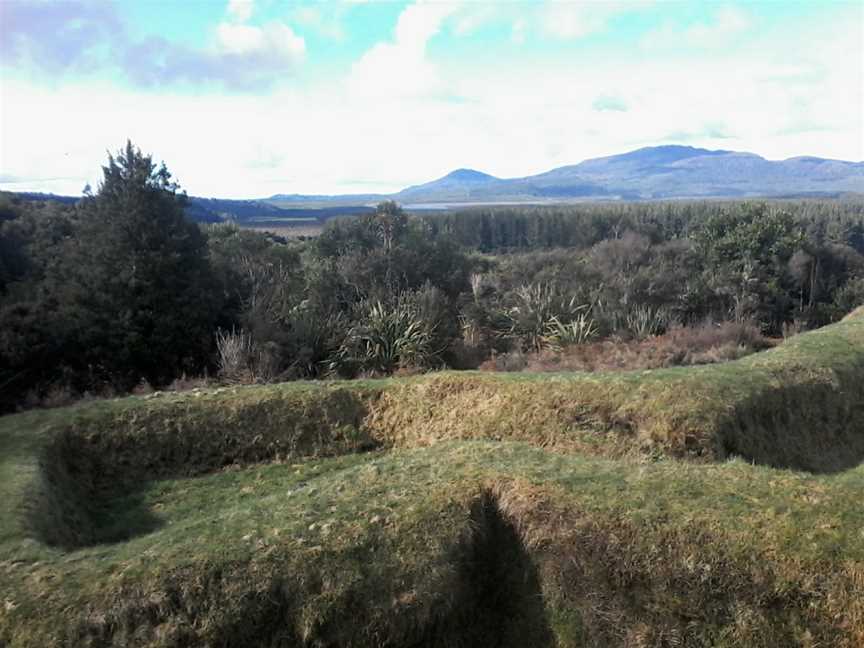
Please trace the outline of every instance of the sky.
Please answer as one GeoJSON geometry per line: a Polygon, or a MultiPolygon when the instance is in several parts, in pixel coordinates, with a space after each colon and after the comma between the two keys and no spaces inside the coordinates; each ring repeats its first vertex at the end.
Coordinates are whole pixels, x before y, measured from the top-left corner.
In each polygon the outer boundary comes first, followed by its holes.
{"type": "Polygon", "coordinates": [[[473,0],[389,2],[370,0],[168,0],[0,0],[0,190],[80,195],[87,182],[97,188],[108,153],[119,150],[128,140],[166,165],[189,195],[254,199],[280,193],[385,193],[440,177],[457,168],[473,168],[501,177],[518,177],[646,146],[673,144],[752,152],[773,160],[804,155],[864,161],[864,2],[763,0],[746,2],[473,0]]]}

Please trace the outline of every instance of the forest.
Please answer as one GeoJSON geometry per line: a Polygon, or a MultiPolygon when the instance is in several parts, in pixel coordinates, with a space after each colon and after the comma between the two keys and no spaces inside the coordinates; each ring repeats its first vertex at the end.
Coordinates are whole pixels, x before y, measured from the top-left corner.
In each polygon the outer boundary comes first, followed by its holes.
{"type": "Polygon", "coordinates": [[[543,207],[474,208],[440,214],[411,215],[394,202],[380,203],[374,213],[331,219],[318,237],[298,241],[225,223],[197,224],[183,216],[187,198],[166,168],[130,144],[107,160],[101,185],[74,204],[24,201],[13,194],[0,194],[0,411],[10,411],[85,396],[167,388],[202,379],[234,383],[272,382],[308,378],[349,378],[440,369],[547,370],[650,367],[726,360],[772,345],[777,339],[836,321],[864,301],[864,202],[859,198],[838,200],[599,203],[543,207]]]}

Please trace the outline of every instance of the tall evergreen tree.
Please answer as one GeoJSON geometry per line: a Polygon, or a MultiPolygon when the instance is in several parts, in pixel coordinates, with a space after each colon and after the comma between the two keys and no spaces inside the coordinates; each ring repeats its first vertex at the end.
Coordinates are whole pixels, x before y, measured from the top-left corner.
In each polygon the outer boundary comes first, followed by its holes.
{"type": "Polygon", "coordinates": [[[155,385],[170,379],[181,371],[197,371],[206,360],[214,317],[211,278],[206,240],[198,226],[184,218],[185,199],[164,164],[157,166],[151,158],[129,143],[103,167],[104,178],[95,195],[82,200],[79,231],[69,242],[67,262],[62,264],[63,276],[55,277],[62,321],[72,323],[66,356],[75,369],[85,369],[95,379],[108,381],[124,389],[143,377],[155,385]]]}

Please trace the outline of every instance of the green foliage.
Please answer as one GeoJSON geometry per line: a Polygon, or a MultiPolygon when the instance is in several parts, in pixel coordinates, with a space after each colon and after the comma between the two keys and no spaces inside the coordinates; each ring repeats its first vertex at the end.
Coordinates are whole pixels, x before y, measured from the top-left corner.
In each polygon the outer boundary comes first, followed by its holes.
{"type": "Polygon", "coordinates": [[[90,367],[95,375],[122,387],[137,383],[142,376],[155,386],[170,380],[182,371],[199,372],[206,362],[215,315],[206,242],[198,226],[184,219],[185,198],[164,165],[160,167],[128,142],[124,150],[111,157],[103,170],[104,178],[95,195],[80,204],[80,224],[65,251],[69,258],[54,274],[61,308],[67,309],[75,332],[72,341],[81,351],[78,367],[90,367]]]}
{"type": "Polygon", "coordinates": [[[348,316],[340,311],[320,309],[308,301],[303,301],[292,309],[282,321],[282,335],[278,338],[283,357],[287,360],[287,366],[282,375],[288,377],[318,377],[329,372],[332,358],[338,351],[351,324],[348,316]]]}
{"type": "Polygon", "coordinates": [[[429,367],[439,363],[444,349],[436,346],[436,329],[438,325],[435,321],[423,317],[422,306],[417,293],[403,293],[393,302],[387,305],[379,301],[361,302],[357,308],[358,315],[331,363],[332,370],[343,375],[355,375],[359,373],[388,374],[399,368],[412,368],[429,367]]]}
{"type": "Polygon", "coordinates": [[[832,319],[838,319],[848,313],[864,304],[864,274],[843,284],[835,293],[833,305],[832,319]]]}
{"type": "Polygon", "coordinates": [[[861,313],[833,326],[795,337],[771,352],[712,367],[594,375],[498,376],[449,373],[405,379],[224,388],[99,402],[0,418],[0,564],[4,565],[0,641],[17,648],[98,645],[162,648],[193,645],[469,645],[578,646],[668,645],[719,646],[859,646],[864,635],[864,541],[859,493],[864,486],[862,420],[864,324],[861,313]]]}
{"type": "Polygon", "coordinates": [[[248,338],[247,370],[241,372],[247,382],[314,375],[314,363],[322,358],[313,359],[316,342],[328,329],[321,321],[309,322],[309,309],[304,307],[304,274],[299,250],[282,239],[268,234],[241,229],[232,224],[218,224],[207,229],[211,263],[218,283],[222,288],[221,325],[227,329],[241,329],[248,338]]]}
{"type": "Polygon", "coordinates": [[[77,204],[35,203],[0,195],[0,377],[2,409],[14,407],[26,393],[69,387],[73,393],[110,386],[124,390],[144,379],[157,386],[180,374],[219,370],[216,330],[241,330],[269,369],[254,373],[280,379],[325,377],[336,364],[344,374],[388,372],[405,364],[391,345],[380,344],[382,360],[361,360],[375,344],[358,342],[367,332],[373,304],[390,313],[405,294],[414,295],[414,314],[433,354],[418,353],[420,366],[476,367],[491,355],[578,344],[593,338],[645,338],[678,324],[692,326],[707,320],[753,322],[768,336],[821,326],[837,319],[859,299],[858,284],[864,275],[864,205],[859,201],[688,202],[492,208],[415,217],[393,202],[382,203],[373,213],[331,221],[316,240],[294,241],[225,224],[200,229],[180,216],[184,200],[167,171],[130,146],[107,162],[103,186],[77,204]]]}
{"type": "Polygon", "coordinates": [[[707,219],[695,233],[694,241],[707,267],[721,269],[711,278],[716,294],[725,301],[728,314],[738,321],[754,318],[765,323],[774,332],[789,318],[792,307],[785,270],[795,253],[805,244],[805,233],[789,212],[772,210],[763,204],[720,213],[707,219]]]}
{"type": "Polygon", "coordinates": [[[667,310],[663,307],[655,308],[649,305],[635,304],[625,309],[622,314],[620,325],[615,330],[624,331],[638,340],[644,339],[664,333],[672,322],[667,310]]]}
{"type": "Polygon", "coordinates": [[[468,278],[472,270],[472,262],[448,236],[433,236],[430,228],[418,219],[411,219],[392,203],[383,203],[375,214],[331,221],[314,244],[314,256],[327,266],[329,272],[338,280],[337,297],[342,302],[351,303],[364,299],[386,299],[404,290],[415,290],[428,283],[437,287],[452,300],[468,288],[468,278]]]}
{"type": "Polygon", "coordinates": [[[554,284],[529,284],[518,287],[513,295],[513,303],[505,312],[509,325],[504,334],[518,341],[521,346],[534,350],[539,350],[547,343],[550,327],[565,326],[576,320],[587,307],[577,302],[577,298],[563,293],[554,284]]]}
{"type": "Polygon", "coordinates": [[[556,316],[551,317],[546,326],[546,331],[543,341],[545,346],[555,349],[563,349],[570,346],[584,344],[596,338],[599,333],[599,328],[588,312],[582,312],[568,322],[563,322],[556,316]]]}
{"type": "Polygon", "coordinates": [[[820,242],[847,244],[864,254],[864,204],[860,197],[846,200],[748,201],[687,201],[636,203],[584,203],[573,205],[495,207],[482,209],[478,207],[425,216],[424,220],[435,234],[444,234],[466,247],[489,253],[547,250],[557,248],[587,249],[603,241],[619,239],[627,230],[647,237],[653,244],[690,237],[706,220],[741,209],[757,211],[764,209],[792,213],[811,238],[820,242]]]}
{"type": "Polygon", "coordinates": [[[269,234],[242,229],[233,224],[227,223],[209,226],[206,230],[209,256],[213,272],[223,292],[221,308],[223,317],[240,322],[249,329],[259,325],[266,328],[268,323],[279,320],[295,305],[303,289],[303,281],[300,254],[296,248],[269,234]]]}

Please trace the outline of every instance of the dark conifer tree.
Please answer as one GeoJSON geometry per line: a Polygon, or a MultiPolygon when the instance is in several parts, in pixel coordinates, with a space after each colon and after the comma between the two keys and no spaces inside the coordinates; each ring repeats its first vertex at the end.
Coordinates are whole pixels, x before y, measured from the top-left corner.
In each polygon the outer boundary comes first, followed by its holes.
{"type": "Polygon", "coordinates": [[[119,387],[128,387],[142,377],[157,385],[184,371],[199,370],[207,357],[214,318],[211,279],[206,240],[198,226],[184,217],[185,194],[181,194],[164,164],[158,166],[129,142],[125,149],[110,157],[103,169],[104,178],[96,193],[80,203],[80,225],[75,237],[69,242],[67,262],[62,265],[64,276],[55,277],[63,320],[71,324],[67,357],[76,369],[85,368],[94,379],[109,381],[119,387]]]}

